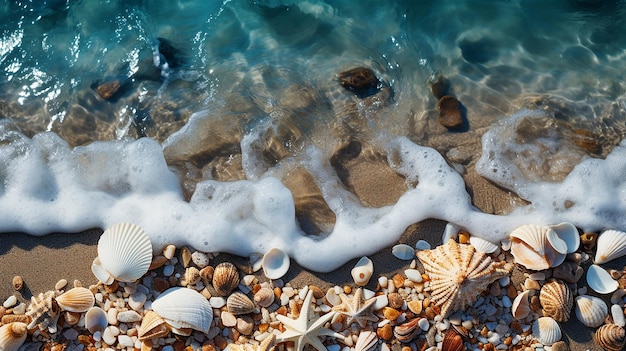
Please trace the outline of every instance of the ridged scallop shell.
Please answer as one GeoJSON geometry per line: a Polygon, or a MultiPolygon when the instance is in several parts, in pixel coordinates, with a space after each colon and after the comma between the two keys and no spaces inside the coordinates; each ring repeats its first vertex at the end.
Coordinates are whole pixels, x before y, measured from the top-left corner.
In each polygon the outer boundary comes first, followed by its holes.
{"type": "Polygon", "coordinates": [[[463,336],[454,328],[452,327],[445,332],[442,342],[441,351],[464,351],[465,349],[463,336]]]}
{"type": "Polygon", "coordinates": [[[378,343],[379,339],[375,332],[371,331],[364,330],[359,333],[359,335],[355,344],[354,351],[374,351],[378,347],[378,343]]]}
{"type": "Polygon", "coordinates": [[[227,299],[227,308],[229,312],[235,315],[247,314],[252,312],[255,308],[254,302],[246,295],[240,292],[233,292],[227,299]]]}
{"type": "Polygon", "coordinates": [[[212,284],[219,296],[227,296],[237,287],[239,283],[239,273],[236,267],[232,263],[228,262],[222,262],[216,266],[213,275],[212,280],[212,284]]]}
{"type": "Polygon", "coordinates": [[[5,351],[17,351],[24,343],[27,336],[27,324],[20,322],[12,322],[4,325],[0,328],[0,350],[5,351]]]}
{"type": "Polygon", "coordinates": [[[614,324],[606,324],[598,328],[595,334],[595,339],[598,345],[605,350],[610,351],[617,351],[622,350],[626,344],[626,332],[624,328],[618,325],[614,324]]]}
{"type": "Polygon", "coordinates": [[[259,306],[267,308],[268,307],[274,302],[275,298],[275,296],[273,290],[265,287],[260,289],[256,292],[254,296],[254,300],[259,306]]]}
{"type": "Polygon", "coordinates": [[[154,300],[152,304],[152,309],[172,327],[180,329],[187,328],[191,328],[205,333],[209,330],[213,317],[213,313],[212,308],[207,299],[195,290],[181,287],[173,287],[165,291],[154,300]]]}
{"type": "Polygon", "coordinates": [[[397,244],[392,247],[392,254],[397,258],[401,260],[412,260],[415,256],[415,249],[412,247],[406,244],[397,244]]]}
{"type": "Polygon", "coordinates": [[[594,328],[603,324],[605,319],[608,314],[608,308],[605,302],[601,299],[593,296],[585,295],[581,295],[575,298],[575,312],[577,317],[581,323],[588,327],[594,328]]]}
{"type": "Polygon", "coordinates": [[[32,329],[36,326],[38,326],[40,330],[47,330],[53,333],[58,329],[56,324],[60,315],[60,309],[55,299],[54,298],[55,294],[52,290],[45,293],[40,293],[37,297],[33,296],[25,314],[32,320],[28,325],[28,329],[32,329]]]}
{"type": "Polygon", "coordinates": [[[475,247],[476,251],[481,252],[488,253],[492,253],[496,251],[500,248],[500,246],[491,242],[476,236],[471,236],[469,240],[471,245],[475,247]]]}
{"type": "Polygon", "coordinates": [[[169,330],[164,319],[155,312],[153,311],[147,311],[144,315],[142,319],[141,325],[138,332],[138,339],[141,341],[162,337],[168,334],[169,330]]]}
{"type": "Polygon", "coordinates": [[[431,250],[418,251],[417,256],[422,263],[426,273],[430,277],[431,299],[435,304],[441,307],[441,315],[445,317],[450,312],[461,310],[474,303],[480,294],[494,281],[508,275],[512,267],[504,261],[495,262],[488,254],[476,252],[473,246],[465,244],[459,244],[450,239],[447,243],[431,250]]]}
{"type": "Polygon", "coordinates": [[[103,331],[108,325],[108,321],[107,314],[104,310],[99,307],[92,307],[85,313],[85,328],[89,330],[89,332],[94,333],[97,331],[103,331]]]}
{"type": "Polygon", "coordinates": [[[626,255],[626,233],[621,231],[613,230],[606,230],[599,235],[596,244],[596,253],[594,263],[599,264],[605,263],[622,256],[626,255]]]}
{"type": "Polygon", "coordinates": [[[124,282],[132,282],[142,277],[149,269],[152,259],[152,248],[150,240],[145,231],[138,226],[130,223],[120,223],[107,228],[99,239],[98,246],[98,257],[103,268],[113,276],[116,280],[124,282]]]}
{"type": "Polygon", "coordinates": [[[559,280],[552,279],[544,284],[540,291],[539,298],[540,303],[543,309],[543,315],[550,317],[559,322],[565,322],[569,319],[574,300],[573,295],[568,286],[559,280]]]}
{"type": "Polygon", "coordinates": [[[510,233],[511,243],[510,251],[514,258],[515,262],[533,270],[542,270],[557,266],[563,262],[568,249],[565,241],[561,240],[555,231],[546,226],[536,225],[523,225],[515,229],[510,233]]]}
{"type": "Polygon", "coordinates": [[[609,272],[608,272],[603,268],[597,265],[593,264],[587,269],[586,278],[588,286],[595,291],[601,294],[609,294],[617,290],[619,286],[619,282],[612,278],[609,272]]]}
{"type": "Polygon", "coordinates": [[[354,281],[357,286],[365,286],[369,281],[372,275],[374,270],[373,263],[368,257],[364,256],[363,255],[351,270],[351,275],[354,281]]]}
{"type": "Polygon", "coordinates": [[[544,345],[549,346],[561,339],[562,333],[559,324],[553,318],[549,317],[540,317],[533,323],[532,328],[532,332],[534,336],[538,341],[544,345]]]}
{"type": "Polygon", "coordinates": [[[95,298],[93,294],[89,289],[82,287],[75,287],[56,297],[56,301],[61,309],[61,310],[65,311],[76,312],[80,313],[85,312],[94,306],[95,298]]]}
{"type": "Polygon", "coordinates": [[[403,323],[399,325],[395,326],[393,331],[395,338],[399,341],[403,343],[408,343],[416,337],[419,333],[421,329],[417,326],[421,317],[416,317],[407,322],[403,323]]]}
{"type": "Polygon", "coordinates": [[[280,278],[284,276],[288,271],[290,266],[290,261],[289,256],[282,250],[277,248],[273,248],[264,254],[262,261],[262,266],[264,274],[267,278],[275,280],[280,278]]]}
{"type": "Polygon", "coordinates": [[[530,290],[525,290],[517,295],[512,304],[511,308],[511,312],[514,318],[521,320],[527,317],[531,310],[530,305],[529,296],[530,290]]]}

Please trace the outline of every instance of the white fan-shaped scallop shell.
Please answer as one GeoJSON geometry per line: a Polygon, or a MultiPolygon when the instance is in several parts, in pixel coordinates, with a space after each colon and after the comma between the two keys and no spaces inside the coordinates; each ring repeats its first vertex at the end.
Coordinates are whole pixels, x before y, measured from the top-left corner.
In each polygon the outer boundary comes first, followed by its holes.
{"type": "Polygon", "coordinates": [[[262,266],[264,274],[267,278],[272,279],[278,279],[284,276],[288,272],[290,265],[290,261],[289,257],[286,252],[278,248],[273,248],[264,254],[262,261],[262,266]]]}
{"type": "Polygon", "coordinates": [[[605,263],[622,256],[626,255],[626,233],[621,231],[613,230],[607,230],[599,235],[596,245],[596,253],[594,263],[599,264],[605,263]]]}
{"type": "Polygon", "coordinates": [[[368,257],[364,256],[359,259],[351,271],[351,275],[356,285],[361,286],[365,286],[369,281],[372,275],[374,270],[373,263],[368,257]]]}
{"type": "Polygon", "coordinates": [[[608,294],[613,292],[617,290],[619,286],[619,283],[611,277],[610,273],[603,268],[593,263],[588,269],[586,274],[586,278],[588,286],[595,291],[601,294],[608,294]]]}
{"type": "Polygon", "coordinates": [[[95,300],[94,294],[88,289],[83,287],[75,287],[56,297],[56,301],[61,309],[61,310],[65,311],[81,313],[87,311],[94,306],[95,300]]]}
{"type": "Polygon", "coordinates": [[[572,224],[568,222],[563,222],[558,224],[549,226],[552,230],[556,232],[559,238],[565,242],[567,246],[567,253],[572,253],[577,251],[580,245],[580,235],[577,228],[572,224]]]}
{"type": "Polygon", "coordinates": [[[405,244],[397,244],[392,247],[392,254],[397,258],[401,260],[411,260],[415,258],[415,249],[409,245],[405,244]]]}
{"type": "Polygon", "coordinates": [[[581,323],[588,327],[594,328],[603,324],[605,319],[608,314],[608,308],[605,302],[600,298],[588,295],[581,295],[575,298],[575,312],[577,317],[581,323]]]}
{"type": "Polygon", "coordinates": [[[5,351],[17,351],[24,343],[27,336],[27,324],[20,322],[12,322],[4,325],[0,328],[0,350],[5,351]]]}
{"type": "Polygon", "coordinates": [[[87,311],[85,315],[85,328],[89,330],[91,333],[95,333],[97,331],[103,331],[108,326],[108,322],[107,313],[102,309],[100,307],[94,306],[87,311]]]}
{"type": "Polygon", "coordinates": [[[354,348],[354,351],[373,351],[377,349],[379,339],[374,331],[362,330],[359,335],[354,348]]]}
{"type": "Polygon", "coordinates": [[[546,226],[536,225],[523,225],[515,229],[510,233],[511,243],[511,253],[514,257],[515,262],[521,264],[529,269],[536,270],[542,270],[560,265],[564,260],[568,249],[567,245],[558,235],[555,231],[546,226]]]}
{"type": "Polygon", "coordinates": [[[150,266],[152,258],[152,248],[150,240],[145,231],[138,226],[130,223],[121,223],[109,227],[101,236],[98,243],[98,257],[103,268],[113,276],[116,280],[124,282],[131,282],[136,280],[143,276],[148,270],[150,266]]]}
{"type": "Polygon", "coordinates": [[[471,245],[475,247],[476,251],[481,252],[488,253],[492,253],[498,250],[500,246],[496,244],[476,236],[470,236],[469,240],[471,245]]]}
{"type": "Polygon", "coordinates": [[[212,307],[204,296],[192,289],[180,287],[173,287],[165,291],[154,300],[152,304],[152,309],[170,325],[174,328],[190,328],[207,333],[209,329],[213,318],[212,307]]]}
{"type": "Polygon", "coordinates": [[[533,323],[532,327],[532,331],[534,336],[538,341],[544,345],[549,346],[556,342],[560,340],[562,336],[561,330],[558,324],[553,318],[549,317],[540,317],[533,323]]]}
{"type": "Polygon", "coordinates": [[[529,297],[530,290],[525,290],[517,295],[512,304],[511,308],[511,312],[514,318],[520,320],[526,318],[531,311],[529,297]]]}

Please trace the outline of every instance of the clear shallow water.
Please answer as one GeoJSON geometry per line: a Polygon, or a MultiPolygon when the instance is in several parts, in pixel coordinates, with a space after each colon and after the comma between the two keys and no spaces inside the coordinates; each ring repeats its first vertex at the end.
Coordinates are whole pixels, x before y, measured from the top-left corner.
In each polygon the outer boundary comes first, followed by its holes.
{"type": "MultiPolygon", "coordinates": [[[[356,258],[392,243],[407,225],[425,218],[440,218],[467,227],[497,241],[516,224],[532,221],[551,222],[569,219],[592,231],[625,223],[623,194],[616,202],[583,206],[586,191],[604,184],[596,176],[575,200],[580,205],[563,209],[567,191],[553,191],[557,199],[542,198],[542,186],[562,187],[569,171],[584,158],[605,156],[620,142],[626,130],[626,37],[626,3],[620,0],[594,4],[566,1],[429,1],[383,2],[173,1],[156,4],[146,1],[95,1],[9,2],[0,7],[2,22],[0,37],[0,99],[3,141],[2,229],[42,234],[52,231],[75,231],[125,220],[148,226],[158,243],[189,241],[200,249],[249,253],[266,251],[271,246],[283,247],[303,264],[327,271],[348,258],[344,252],[347,244],[356,258]],[[476,143],[491,124],[514,125],[524,115],[519,134],[506,134],[515,128],[495,128],[484,139],[480,174],[517,193],[532,204],[504,219],[475,212],[458,174],[435,155],[435,166],[401,151],[427,152],[394,138],[400,136],[424,146],[451,145],[471,134],[476,143]],[[415,192],[408,191],[394,207],[371,208],[354,199],[328,163],[339,147],[354,140],[380,150],[411,187],[420,182],[415,192]],[[299,165],[305,165],[336,217],[334,227],[322,233],[301,233],[286,187],[267,179],[282,178],[299,165]],[[453,135],[437,123],[436,102],[426,82],[440,74],[450,82],[450,92],[464,104],[470,131],[453,135]],[[337,73],[359,66],[370,67],[385,84],[380,93],[361,101],[338,85],[337,73]],[[296,249],[313,245],[334,246],[338,257],[323,266],[296,249]],[[121,87],[113,99],[105,100],[95,90],[100,83],[119,80],[121,87]],[[376,237],[386,233],[386,237],[358,247],[347,243],[358,235],[376,237]],[[581,135],[596,143],[598,148],[581,148],[581,135]],[[448,198],[428,188],[446,185],[448,198]],[[207,224],[205,211],[216,212],[212,224],[207,224]],[[132,140],[146,135],[160,144],[132,140]],[[258,196],[264,200],[252,206],[245,200],[258,196]],[[231,233],[230,240],[207,240],[231,233]],[[541,110],[540,114],[524,112],[525,107],[541,110]],[[197,239],[184,236],[198,231],[197,239]],[[57,133],[65,143],[45,131],[57,133]],[[286,224],[276,229],[280,217],[286,224]]],[[[456,170],[475,166],[478,148],[462,162],[450,159],[450,147],[438,147],[456,170]]],[[[621,165],[604,161],[599,168],[618,173],[621,165]]],[[[623,188],[619,179],[604,179],[605,187],[623,188]]],[[[583,182],[574,176],[569,182],[583,182]]]]}

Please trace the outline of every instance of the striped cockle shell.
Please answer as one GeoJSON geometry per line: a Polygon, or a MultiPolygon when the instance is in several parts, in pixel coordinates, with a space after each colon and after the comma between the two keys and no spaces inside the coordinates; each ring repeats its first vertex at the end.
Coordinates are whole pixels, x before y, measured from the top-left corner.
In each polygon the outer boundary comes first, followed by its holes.
{"type": "Polygon", "coordinates": [[[100,307],[94,306],[87,311],[85,315],[85,328],[91,332],[92,334],[98,331],[102,332],[108,325],[108,317],[106,312],[102,309],[100,307]]]}
{"type": "Polygon", "coordinates": [[[142,319],[141,325],[138,332],[138,339],[141,341],[162,337],[168,334],[169,330],[164,319],[155,312],[153,311],[147,311],[144,315],[142,319]]]}
{"type": "Polygon", "coordinates": [[[563,262],[568,250],[567,243],[558,237],[557,233],[547,226],[537,225],[523,225],[515,229],[510,233],[511,243],[510,251],[514,258],[515,262],[520,264],[529,269],[536,270],[542,270],[557,266],[563,262]]]}
{"type": "Polygon", "coordinates": [[[94,294],[88,289],[83,287],[75,287],[56,297],[56,301],[62,311],[78,312],[80,313],[88,311],[92,307],[94,306],[95,300],[94,294]]]}
{"type": "Polygon", "coordinates": [[[464,340],[463,335],[462,335],[453,327],[452,327],[446,331],[443,338],[441,347],[441,351],[465,351],[464,340]]]}
{"type": "Polygon", "coordinates": [[[595,339],[598,345],[602,347],[605,351],[616,351],[623,350],[626,343],[626,332],[624,328],[618,325],[610,323],[612,324],[605,324],[598,328],[595,334],[595,339]]]}
{"type": "Polygon", "coordinates": [[[575,312],[577,317],[581,323],[588,327],[594,328],[603,324],[605,319],[608,314],[608,308],[605,302],[600,298],[588,295],[580,295],[575,298],[575,312]]]}
{"type": "Polygon", "coordinates": [[[412,319],[407,322],[401,324],[394,327],[393,334],[397,340],[403,343],[408,343],[417,337],[417,336],[421,330],[418,325],[419,321],[422,317],[417,317],[412,319]]]}
{"type": "Polygon", "coordinates": [[[17,351],[24,343],[27,336],[27,324],[20,322],[12,322],[4,325],[0,327],[0,350],[5,351],[17,351]]]}
{"type": "Polygon", "coordinates": [[[564,283],[556,279],[552,279],[543,285],[540,291],[539,300],[543,310],[543,315],[546,316],[551,317],[558,322],[565,322],[569,319],[574,300],[573,295],[569,287],[564,283]]]}
{"type": "Polygon", "coordinates": [[[148,270],[151,264],[152,258],[152,247],[150,239],[143,229],[134,224],[128,223],[120,223],[112,226],[106,229],[98,241],[98,258],[102,267],[116,280],[124,282],[132,282],[142,277],[148,270]]]}
{"type": "Polygon", "coordinates": [[[531,310],[529,296],[530,290],[526,290],[519,293],[514,300],[511,307],[511,312],[514,318],[521,320],[527,317],[531,310]]]}
{"type": "Polygon", "coordinates": [[[206,333],[209,329],[213,318],[213,310],[207,299],[203,295],[192,289],[180,287],[173,287],[165,291],[154,300],[152,304],[153,311],[163,318],[172,329],[176,329],[182,331],[189,328],[206,333]]]}
{"type": "Polygon", "coordinates": [[[273,303],[275,299],[275,295],[273,290],[269,288],[265,287],[263,287],[256,292],[254,296],[254,300],[259,306],[267,308],[268,307],[273,303]]]}
{"type": "Polygon", "coordinates": [[[227,299],[227,307],[228,311],[234,315],[248,314],[254,311],[255,307],[254,302],[246,295],[241,292],[233,292],[227,299]]]}
{"type": "Polygon", "coordinates": [[[622,256],[626,255],[626,233],[621,231],[613,230],[606,230],[599,235],[596,244],[596,252],[594,262],[596,264],[600,264],[605,263],[622,256]]]}
{"type": "Polygon", "coordinates": [[[232,263],[228,262],[222,262],[215,267],[212,278],[212,283],[215,290],[219,296],[228,296],[239,284],[239,273],[236,267],[232,263]]]}
{"type": "Polygon", "coordinates": [[[538,341],[544,345],[549,346],[561,339],[562,333],[559,324],[553,318],[549,317],[540,317],[533,323],[532,328],[532,332],[534,336],[538,341]]]}
{"type": "Polygon", "coordinates": [[[375,351],[377,348],[379,339],[375,332],[367,330],[362,330],[359,335],[355,344],[354,351],[375,351]]]}

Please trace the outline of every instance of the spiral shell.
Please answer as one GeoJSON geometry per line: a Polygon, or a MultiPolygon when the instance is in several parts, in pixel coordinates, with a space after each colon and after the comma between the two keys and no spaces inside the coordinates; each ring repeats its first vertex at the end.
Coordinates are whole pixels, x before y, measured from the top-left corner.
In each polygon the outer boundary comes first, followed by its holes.
{"type": "Polygon", "coordinates": [[[0,328],[0,350],[5,351],[17,351],[24,343],[27,336],[27,324],[20,322],[12,322],[4,325],[0,328]]]}
{"type": "Polygon", "coordinates": [[[549,346],[556,342],[560,340],[562,336],[561,330],[558,324],[553,318],[549,317],[540,317],[533,323],[532,328],[532,332],[535,338],[544,345],[549,346]]]}
{"type": "Polygon", "coordinates": [[[560,281],[555,279],[552,279],[542,286],[539,296],[539,300],[543,309],[543,315],[550,317],[559,322],[565,322],[569,319],[571,310],[573,306],[573,294],[567,285],[560,281]]]}
{"type": "Polygon", "coordinates": [[[575,313],[580,322],[586,326],[594,328],[603,324],[605,319],[608,314],[608,308],[605,302],[601,299],[593,296],[585,295],[581,295],[575,298],[575,313]]]}
{"type": "Polygon", "coordinates": [[[212,281],[213,286],[217,293],[221,296],[226,296],[232,292],[239,284],[239,273],[236,267],[232,263],[228,262],[223,262],[216,266],[213,274],[212,281]]]}
{"type": "Polygon", "coordinates": [[[267,308],[268,307],[274,302],[275,296],[273,290],[269,288],[264,287],[257,291],[254,296],[254,300],[259,306],[267,308]]]}
{"type": "Polygon", "coordinates": [[[626,332],[624,328],[618,325],[614,324],[606,324],[597,329],[595,335],[595,339],[598,345],[602,347],[604,350],[611,351],[618,351],[623,349],[626,344],[626,332]]]}
{"type": "Polygon", "coordinates": [[[61,309],[61,310],[66,311],[82,313],[87,311],[94,306],[95,298],[93,294],[89,289],[82,287],[77,287],[71,289],[57,297],[56,296],[56,301],[61,309]]]}
{"type": "Polygon", "coordinates": [[[227,308],[229,312],[235,315],[247,314],[253,312],[255,308],[254,304],[248,296],[240,292],[234,292],[228,297],[227,302],[227,308]]]}
{"type": "Polygon", "coordinates": [[[102,267],[116,280],[124,282],[132,282],[143,276],[148,270],[151,264],[152,258],[152,248],[150,240],[148,236],[143,229],[136,225],[129,223],[122,223],[111,226],[104,231],[98,242],[98,258],[102,267]]]}

